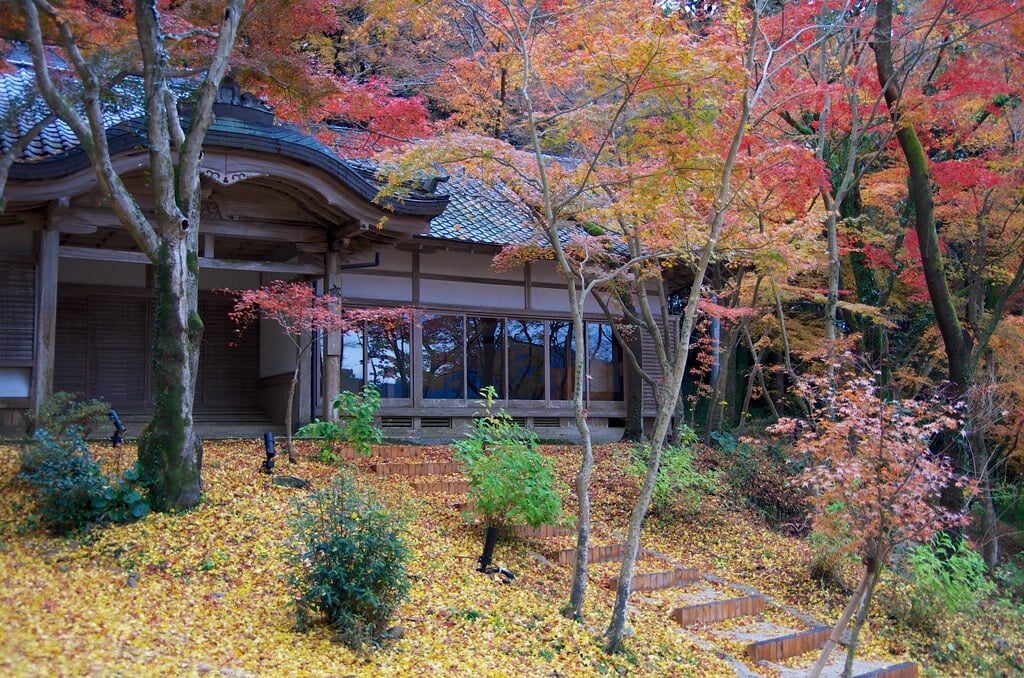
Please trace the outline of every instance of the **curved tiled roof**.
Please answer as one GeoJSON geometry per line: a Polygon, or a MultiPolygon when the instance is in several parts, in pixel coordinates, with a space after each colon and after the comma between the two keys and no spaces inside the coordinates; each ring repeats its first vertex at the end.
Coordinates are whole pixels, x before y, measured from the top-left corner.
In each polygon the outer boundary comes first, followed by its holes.
{"type": "Polygon", "coordinates": [[[524,243],[534,237],[534,232],[530,227],[533,217],[526,206],[510,192],[502,190],[501,186],[491,186],[477,179],[455,176],[449,179],[446,187],[449,197],[449,205],[443,213],[432,219],[429,237],[462,242],[501,245],[524,243]]]}
{"type": "MultiPolygon", "coordinates": [[[[343,158],[313,137],[295,127],[275,123],[270,110],[239,95],[236,87],[234,99],[217,105],[217,116],[208,133],[206,143],[214,146],[274,154],[308,163],[322,169],[338,179],[364,199],[401,214],[431,217],[430,232],[417,238],[499,246],[524,242],[533,237],[531,212],[511,192],[477,179],[456,175],[433,192],[415,191],[399,199],[378,199],[375,165],[363,159],[343,158]]],[[[55,121],[31,142],[11,169],[10,179],[26,181],[54,179],[83,169],[90,164],[75,135],[63,121],[55,121]]],[[[34,97],[35,85],[31,59],[23,48],[16,48],[5,60],[16,68],[0,76],[0,121],[15,119],[0,134],[0,153],[5,150],[49,111],[38,95],[34,97]]],[[[138,86],[127,85],[117,88],[114,96],[104,101],[109,143],[113,153],[124,152],[144,146],[146,133],[142,101],[138,86]]]]}
{"type": "MultiPolygon", "coordinates": [[[[272,154],[304,162],[325,171],[365,200],[400,214],[431,217],[440,214],[448,203],[448,195],[415,191],[401,200],[377,199],[378,188],[372,179],[313,137],[294,127],[275,123],[271,115],[236,96],[217,105],[217,115],[206,136],[205,145],[272,154]]],[[[57,120],[49,125],[31,142],[8,173],[11,180],[40,181],[63,177],[88,167],[90,162],[73,132],[63,121],[57,120]]],[[[5,151],[17,137],[11,129],[22,135],[49,112],[42,100],[32,94],[35,89],[31,68],[21,67],[0,77],[0,120],[13,120],[0,137],[0,151],[5,151]]],[[[146,144],[146,124],[136,87],[122,87],[105,107],[104,116],[111,155],[126,152],[146,144]]]]}

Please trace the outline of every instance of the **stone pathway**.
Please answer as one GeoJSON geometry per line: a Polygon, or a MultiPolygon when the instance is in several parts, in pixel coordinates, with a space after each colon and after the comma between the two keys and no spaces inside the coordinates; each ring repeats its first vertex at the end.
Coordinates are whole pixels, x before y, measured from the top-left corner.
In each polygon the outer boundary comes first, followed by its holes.
{"type": "MultiPolygon", "coordinates": [[[[649,563],[644,572],[634,575],[631,590],[635,594],[657,592],[662,596],[671,595],[672,609],[666,622],[679,625],[681,633],[730,662],[739,677],[758,678],[758,670],[769,669],[785,678],[805,677],[814,664],[831,628],[799,611],[779,603],[750,586],[725,580],[673,561],[661,554],[642,548],[640,559],[649,563]],[[732,656],[733,648],[742,648],[741,656],[732,656]]],[[[373,469],[378,475],[398,475],[408,478],[416,492],[447,495],[453,500],[448,503],[455,510],[465,510],[468,481],[457,477],[458,464],[448,461],[419,461],[415,446],[382,446],[375,449],[373,469]]],[[[897,664],[859,657],[854,664],[854,678],[917,678],[919,670],[915,662],[897,664]]],[[[534,528],[516,525],[515,532],[522,538],[540,540],[571,535],[573,531],[553,526],[534,528]]],[[[590,547],[589,563],[596,564],[621,561],[625,544],[590,547]]],[[[838,646],[822,676],[834,678],[841,676],[846,653],[844,646],[838,646]]],[[[547,552],[544,556],[555,566],[572,566],[576,550],[571,548],[547,552]]],[[[613,590],[617,587],[617,577],[603,582],[613,590]]],[[[630,602],[644,604],[644,597],[633,595],[630,602]]]]}

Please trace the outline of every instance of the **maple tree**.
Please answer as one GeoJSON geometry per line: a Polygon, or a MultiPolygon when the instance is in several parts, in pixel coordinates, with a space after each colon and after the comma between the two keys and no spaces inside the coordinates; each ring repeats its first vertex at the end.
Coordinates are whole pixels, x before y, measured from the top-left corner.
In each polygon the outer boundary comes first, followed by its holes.
{"type": "MultiPolygon", "coordinates": [[[[277,106],[278,116],[311,124],[327,118],[359,124],[370,134],[359,141],[361,150],[379,140],[424,129],[425,111],[420,102],[395,99],[383,83],[358,83],[326,72],[297,48],[303,36],[333,30],[338,16],[316,0],[279,0],[269,1],[100,3],[77,0],[59,3],[25,0],[0,7],[4,39],[23,41],[32,57],[36,89],[49,110],[6,154],[0,166],[2,179],[27,142],[54,118],[68,124],[95,170],[99,192],[154,266],[156,305],[153,360],[157,403],[138,454],[145,474],[151,481],[151,502],[155,510],[184,509],[197,505],[201,492],[202,443],[195,430],[192,415],[202,327],[197,308],[197,260],[201,194],[199,174],[204,137],[213,120],[212,109],[221,81],[228,75],[277,106]],[[139,89],[142,94],[155,218],[150,222],[119,176],[106,141],[106,101],[118,106],[117,86],[139,89]]],[[[14,110],[12,115],[33,114],[30,110],[14,110]]]]}
{"type": "Polygon", "coordinates": [[[289,462],[296,463],[292,438],[294,397],[303,358],[320,337],[320,333],[327,334],[361,329],[365,322],[372,322],[383,329],[408,320],[409,310],[405,308],[342,308],[342,298],[329,294],[317,294],[308,282],[279,280],[256,289],[234,290],[221,290],[236,296],[235,306],[229,315],[238,325],[240,333],[256,322],[263,320],[276,323],[296,348],[295,363],[285,408],[285,424],[289,462]]]}
{"type": "MultiPolygon", "coordinates": [[[[687,361],[687,349],[705,295],[704,282],[713,262],[728,257],[768,266],[768,252],[783,246],[788,254],[775,268],[798,268],[810,240],[804,235],[807,206],[821,176],[808,153],[790,145],[775,146],[746,136],[753,108],[767,88],[768,78],[760,70],[758,16],[731,4],[720,21],[691,30],[691,15],[681,11],[665,11],[645,3],[539,3],[495,1],[438,3],[452,14],[470,13],[486,37],[438,78],[460,81],[460,68],[500,70],[487,87],[462,91],[463,109],[445,122],[452,130],[430,144],[409,150],[402,160],[414,166],[434,162],[457,163],[461,170],[508,189],[532,211],[533,240],[504,250],[495,265],[503,268],[537,259],[552,260],[563,275],[575,336],[583,336],[584,317],[597,295],[614,321],[641,327],[654,343],[661,375],[648,366],[645,377],[658,405],[645,484],[631,519],[616,607],[608,631],[608,651],[619,650],[642,521],[650,504],[662,446],[674,414],[687,361]],[[693,278],[680,322],[671,321],[663,286],[666,269],[683,268],[693,278]],[[491,136],[498,108],[513,135],[491,136]],[[514,98],[501,87],[516,83],[514,98]]],[[[589,509],[588,481],[594,466],[583,389],[586,379],[584,351],[575,352],[574,411],[584,450],[575,483],[579,505],[576,558],[567,614],[582,619],[588,565],[589,509]]],[[[631,365],[641,371],[635,352],[627,351],[631,365]]]]}
{"type": "MultiPolygon", "coordinates": [[[[979,367],[992,362],[991,338],[1007,311],[1006,304],[1024,283],[1024,255],[1006,259],[1002,250],[992,261],[992,236],[998,233],[1006,236],[1003,247],[1018,240],[1022,231],[1021,197],[1017,188],[1000,195],[999,184],[1020,185],[1013,177],[1020,167],[1013,114],[1002,107],[1020,97],[1023,56],[1020,49],[1021,7],[1003,3],[969,2],[955,11],[944,3],[926,3],[896,24],[891,0],[876,2],[872,42],[878,79],[909,174],[908,191],[920,270],[945,352],[948,376],[959,398],[978,383],[979,367]],[[963,259],[962,284],[968,293],[965,314],[958,307],[954,257],[943,253],[939,225],[945,220],[968,225],[963,259]],[[920,110],[930,110],[937,120],[924,137],[918,134],[920,110]],[[905,46],[932,48],[935,55],[928,68],[913,69],[920,61],[919,52],[905,46]],[[1000,118],[1007,118],[1012,134],[1000,144],[992,129],[1000,118]],[[937,207],[932,186],[944,189],[937,207]],[[893,48],[897,31],[900,39],[901,51],[893,48]],[[945,54],[950,44],[959,47],[945,54]]],[[[964,466],[971,459],[981,484],[985,533],[984,554],[990,568],[999,560],[991,497],[991,468],[983,426],[972,426],[959,462],[964,466]]],[[[968,418],[980,420],[985,417],[969,411],[968,418]]]]}
{"type": "Polygon", "coordinates": [[[772,431],[798,436],[795,450],[809,461],[802,482],[812,490],[810,500],[814,531],[829,537],[839,550],[860,558],[864,565],[863,575],[843,614],[838,619],[811,674],[818,677],[849,621],[857,613],[844,676],[849,675],[860,628],[867,616],[880,575],[899,544],[924,542],[940,530],[967,523],[965,515],[938,506],[940,492],[950,481],[964,487],[964,482],[953,470],[947,457],[929,451],[929,443],[940,433],[960,426],[940,396],[923,400],[886,398],[872,375],[836,374],[842,364],[833,364],[832,377],[806,378],[799,387],[810,402],[815,403],[808,425],[798,429],[798,419],[782,419],[772,431]]]}

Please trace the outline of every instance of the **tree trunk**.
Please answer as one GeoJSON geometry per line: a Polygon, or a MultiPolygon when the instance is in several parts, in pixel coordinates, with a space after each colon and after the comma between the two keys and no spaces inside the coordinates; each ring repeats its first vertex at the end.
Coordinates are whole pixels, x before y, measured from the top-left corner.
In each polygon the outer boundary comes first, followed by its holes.
{"type": "Polygon", "coordinates": [[[857,588],[847,605],[843,613],[834,626],[815,664],[808,675],[811,678],[818,678],[822,673],[834,649],[838,644],[843,632],[860,605],[870,584],[872,573],[880,567],[877,560],[870,559],[866,564],[865,571],[857,588]]]}
{"type": "Polygon", "coordinates": [[[568,606],[565,612],[566,617],[582,623],[588,570],[591,512],[589,492],[589,480],[594,464],[592,446],[590,436],[585,436],[583,442],[583,449],[581,463],[575,478],[575,484],[578,500],[576,551],[568,606]]]}
{"type": "Polygon", "coordinates": [[[927,156],[912,124],[903,120],[900,108],[901,92],[898,87],[892,59],[891,37],[892,27],[892,0],[879,0],[876,6],[876,21],[872,38],[878,77],[893,124],[910,173],[909,190],[914,209],[914,226],[918,237],[922,268],[936,321],[942,337],[948,362],[948,376],[958,396],[965,392],[970,383],[971,347],[972,342],[969,334],[962,328],[947,282],[934,219],[934,210],[927,156]]]}
{"type": "Polygon", "coordinates": [[[288,393],[285,417],[286,437],[286,446],[289,462],[293,464],[297,463],[293,446],[293,417],[294,397],[299,379],[299,375],[303,351],[300,350],[296,359],[296,364],[290,384],[288,393]]]}
{"type": "Polygon", "coordinates": [[[155,305],[153,359],[155,390],[154,413],[139,442],[138,455],[144,478],[150,483],[150,505],[155,511],[184,510],[197,506],[201,495],[202,442],[196,432],[192,415],[203,325],[198,312],[197,255],[189,250],[187,239],[183,236],[163,239],[155,263],[155,305]]]}
{"type": "Polygon", "coordinates": [[[611,654],[619,651],[624,634],[626,622],[626,611],[639,547],[642,525],[650,505],[660,464],[660,457],[663,447],[662,442],[665,438],[669,425],[669,410],[660,407],[654,429],[648,465],[640,495],[630,515],[627,538],[619,575],[615,602],[610,623],[606,633],[606,652],[611,654]]]}
{"type": "MultiPolygon", "coordinates": [[[[581,438],[583,448],[581,462],[575,481],[578,503],[578,525],[575,557],[567,616],[578,622],[582,622],[589,561],[589,545],[591,514],[589,483],[594,464],[592,438],[587,417],[584,389],[586,353],[583,346],[584,330],[584,300],[579,297],[574,286],[569,284],[570,307],[572,311],[573,331],[579,342],[574,353],[573,367],[575,378],[573,397],[574,418],[581,438]]],[[[567,264],[563,269],[569,271],[567,264]]]]}
{"type": "Polygon", "coordinates": [[[851,637],[845,662],[843,674],[844,678],[853,678],[853,665],[856,649],[859,642],[859,634],[867,618],[873,598],[873,595],[880,577],[881,567],[875,569],[868,584],[851,630],[851,637]]]}

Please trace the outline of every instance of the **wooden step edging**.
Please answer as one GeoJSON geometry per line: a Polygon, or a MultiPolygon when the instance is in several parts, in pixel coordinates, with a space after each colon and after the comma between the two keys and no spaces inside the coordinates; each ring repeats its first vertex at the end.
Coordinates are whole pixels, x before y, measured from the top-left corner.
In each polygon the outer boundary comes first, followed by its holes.
{"type": "MultiPolygon", "coordinates": [[[[619,543],[614,545],[590,547],[588,550],[588,563],[593,564],[621,560],[625,550],[625,544],[619,543]]],[[[575,558],[576,548],[570,548],[557,551],[549,555],[550,559],[556,562],[560,565],[573,565],[575,558]]],[[[642,550],[638,555],[638,559],[643,556],[642,550]]]]}
{"type": "MultiPolygon", "coordinates": [[[[677,568],[670,571],[634,575],[631,581],[630,591],[654,591],[679,586],[684,586],[700,580],[700,572],[695,568],[677,568]]],[[[613,577],[607,582],[607,587],[613,590],[618,588],[619,577],[613,577]]]]}
{"type": "Polygon", "coordinates": [[[670,617],[683,627],[699,623],[714,623],[742,616],[752,616],[760,614],[765,609],[765,598],[760,595],[751,595],[738,598],[715,601],[674,609],[670,617]]]}
{"type": "Polygon", "coordinates": [[[460,472],[460,465],[456,462],[392,462],[388,463],[375,463],[373,467],[377,475],[391,475],[414,476],[454,474],[460,472]]]}
{"type": "Polygon", "coordinates": [[[755,662],[766,660],[776,662],[804,654],[811,651],[819,649],[824,645],[831,631],[831,627],[820,627],[751,643],[747,647],[746,652],[749,658],[755,662]]]}
{"type": "Polygon", "coordinates": [[[854,676],[854,678],[918,678],[919,674],[919,670],[918,665],[914,662],[906,662],[899,664],[890,666],[854,676]]]}
{"type": "Polygon", "coordinates": [[[543,539],[573,535],[576,532],[572,529],[559,526],[544,524],[537,528],[527,525],[514,525],[512,529],[515,535],[522,539],[543,539]]]}
{"type": "Polygon", "coordinates": [[[466,494],[469,490],[469,481],[465,480],[433,480],[429,481],[415,481],[411,483],[414,490],[430,494],[466,494]]]}
{"type": "MultiPolygon", "coordinates": [[[[358,453],[350,446],[345,444],[335,446],[332,452],[337,458],[347,460],[367,460],[371,459],[384,460],[405,459],[417,457],[421,454],[421,447],[413,445],[372,445],[370,454],[366,455],[358,453]]],[[[295,439],[317,442],[315,438],[295,439]]]]}

